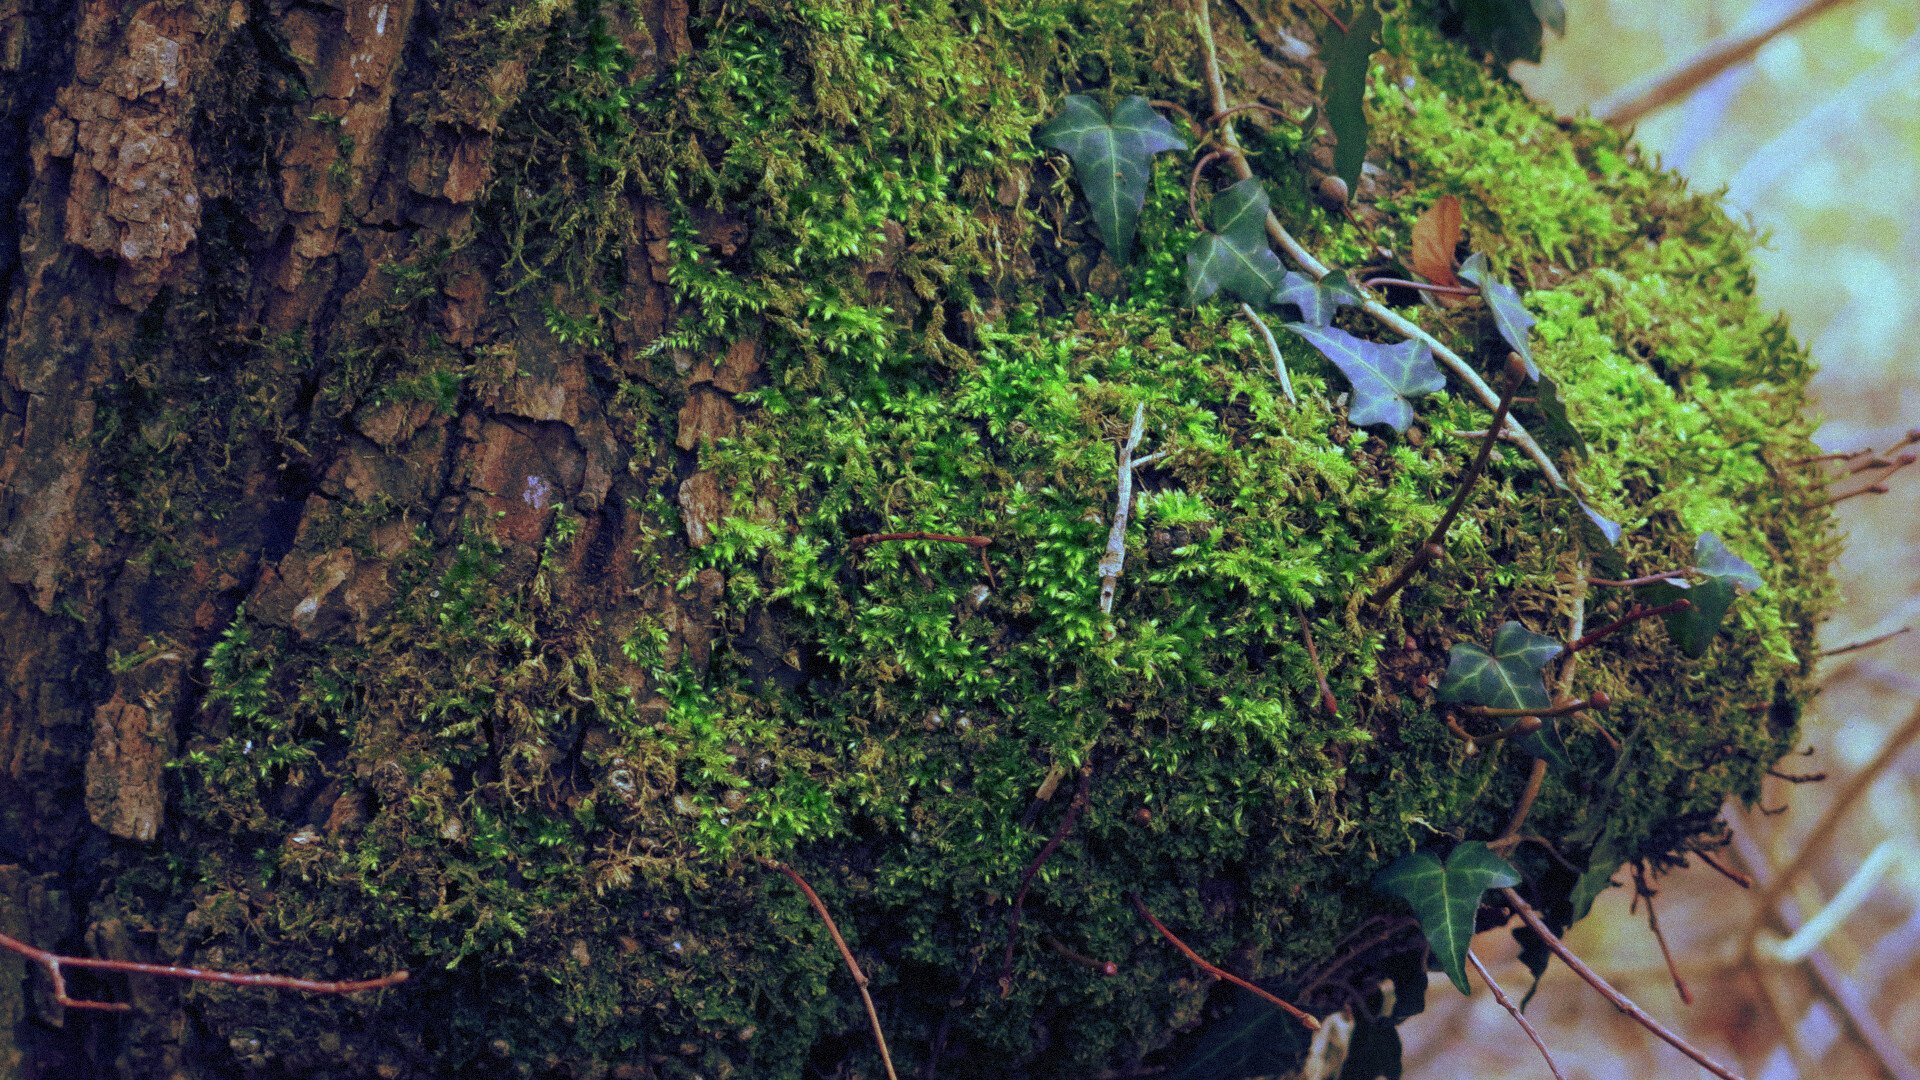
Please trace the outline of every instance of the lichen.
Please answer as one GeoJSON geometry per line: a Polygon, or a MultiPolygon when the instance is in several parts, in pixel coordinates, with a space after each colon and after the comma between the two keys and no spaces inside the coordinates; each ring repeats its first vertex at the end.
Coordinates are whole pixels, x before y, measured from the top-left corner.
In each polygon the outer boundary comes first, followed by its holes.
{"type": "MultiPolygon", "coordinates": [[[[611,1064],[647,1062],[662,1075],[790,1076],[867,1055],[861,1011],[821,925],[758,855],[803,867],[867,964],[902,1071],[916,1070],[939,1034],[953,1075],[1091,1075],[1164,1048],[1207,990],[1127,905],[1134,892],[1205,954],[1281,981],[1324,961],[1366,911],[1375,869],[1424,842],[1497,833],[1527,773],[1517,753],[1463,754],[1418,679],[1508,618],[1563,634],[1576,601],[1572,512],[1522,456],[1501,453],[1434,567],[1380,615],[1353,603],[1438,519],[1486,412],[1455,390],[1424,399],[1407,438],[1348,426],[1332,369],[1297,342],[1284,346],[1301,404],[1286,402],[1260,340],[1226,307],[1184,307],[1185,163],[1158,164],[1132,266],[1103,264],[1059,163],[1036,151],[1029,134],[1067,90],[1196,99],[1195,45],[1183,5],[1031,0],[1001,5],[763,0],[697,16],[693,52],[643,83],[597,7],[541,5],[521,31],[547,35],[524,100],[503,122],[500,171],[473,234],[498,265],[494,289],[544,315],[550,348],[605,351],[621,331],[622,249],[639,241],[635,199],[665,207],[675,326],[594,387],[628,408],[633,468],[665,491],[673,359],[759,334],[770,374],[738,432],[697,449],[728,507],[707,545],[682,553],[674,509],[659,495],[625,506],[651,586],[684,592],[717,581],[719,630],[705,671],[657,610],[576,610],[555,597],[572,564],[562,511],[539,551],[523,552],[475,515],[445,547],[424,527],[398,544],[392,603],[350,644],[236,621],[213,657],[205,722],[180,761],[187,836],[121,888],[194,897],[181,923],[205,959],[328,972],[408,965],[416,981],[383,1002],[279,999],[268,1012],[233,988],[192,991],[214,1031],[252,1033],[290,1072],[354,1074],[365,1062],[310,1035],[332,1026],[378,1046],[386,1019],[433,1014],[398,1054],[424,1073],[465,1073],[492,1059],[528,1074],[602,1075],[611,1064]],[[1049,771],[1092,767],[1092,807],[1035,883],[1007,994],[994,987],[1009,895],[1061,811],[1033,798],[1049,771]],[[1115,481],[1114,443],[1143,403],[1153,450],[1112,619],[1094,601],[1115,481]],[[909,541],[854,552],[852,536],[903,529],[986,534],[988,573],[972,548],[909,541]],[[1340,714],[1321,712],[1295,609],[1307,611],[1340,714]],[[346,816],[295,832],[321,791],[348,792],[346,816]],[[1063,958],[1048,942],[1121,965],[1110,979],[1063,958]],[[747,223],[731,252],[710,239],[716,214],[747,223]]],[[[1371,233],[1312,204],[1291,131],[1258,140],[1278,209],[1310,244],[1342,260],[1403,239],[1418,210],[1446,192],[1462,197],[1470,234],[1538,315],[1537,352],[1593,450],[1573,468],[1595,506],[1626,524],[1625,560],[1646,569],[1684,559],[1697,532],[1716,531],[1766,577],[1703,661],[1683,662],[1644,624],[1584,660],[1578,686],[1611,694],[1624,752],[1571,728],[1572,773],[1551,780],[1529,826],[1577,860],[1601,840],[1656,859],[1682,843],[1789,747],[1831,548],[1816,492],[1783,466],[1807,446],[1805,352],[1753,302],[1745,231],[1597,124],[1556,124],[1453,44],[1409,23],[1377,62],[1372,102],[1382,221],[1371,233]]],[[[452,412],[477,368],[455,351],[410,350],[411,305],[438,287],[436,255],[396,270],[392,300],[332,353],[326,391],[342,403],[424,400],[452,412]]],[[[1434,310],[1417,316],[1466,355],[1484,355],[1471,314],[1434,310]]],[[[398,512],[341,522],[343,542],[364,544],[398,512]]]]}

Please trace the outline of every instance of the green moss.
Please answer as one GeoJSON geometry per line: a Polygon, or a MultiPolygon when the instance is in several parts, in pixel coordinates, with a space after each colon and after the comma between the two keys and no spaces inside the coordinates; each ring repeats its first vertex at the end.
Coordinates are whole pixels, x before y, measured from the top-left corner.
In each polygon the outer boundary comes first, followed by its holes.
{"type": "MultiPolygon", "coordinates": [[[[1282,398],[1262,344],[1228,309],[1182,307],[1186,164],[1162,160],[1140,229],[1142,255],[1120,275],[1098,264],[1071,189],[1028,138],[1059,92],[1089,88],[1193,100],[1193,46],[1182,5],[1052,0],[995,4],[740,3],[697,25],[699,48],[652,83],[627,82],[628,58],[599,10],[540,8],[547,44],[503,136],[503,168],[475,238],[497,256],[502,294],[532,289],[557,348],[596,348],[615,333],[636,192],[667,209],[675,332],[606,382],[631,420],[635,460],[667,481],[652,441],[672,406],[662,354],[762,334],[771,376],[740,433],[698,452],[730,502],[712,543],[682,556],[660,492],[629,504],[653,584],[692,593],[718,574],[720,634],[705,672],[657,607],[608,618],[555,600],[572,537],[561,527],[531,556],[472,519],[445,551],[424,530],[397,568],[394,605],[357,644],[302,642],[237,620],[209,666],[212,725],[184,761],[195,848],[171,870],[199,894],[194,932],[263,966],[415,967],[417,996],[447,1021],[417,1052],[446,1072],[494,1056],[557,1073],[647,1057],[666,1075],[787,1075],[863,1054],[861,1013],[818,922],[753,856],[791,860],[812,877],[873,974],[902,1071],[915,1070],[940,1031],[955,1075],[1089,1075],[1164,1047],[1205,990],[1124,902],[1135,891],[1204,953],[1283,980],[1323,962],[1368,909],[1372,871],[1423,842],[1497,833],[1527,772],[1514,754],[1463,755],[1418,680],[1508,617],[1561,634],[1577,602],[1571,512],[1523,457],[1502,454],[1452,534],[1448,557],[1378,617],[1355,604],[1439,517],[1486,413],[1453,392],[1422,399],[1416,437],[1351,429],[1331,370],[1304,346],[1285,345],[1302,405],[1282,398]],[[1060,813],[1033,800],[1050,770],[1093,767],[1092,809],[1037,879],[1006,996],[994,989],[1008,896],[1060,813]],[[1153,450],[1112,619],[1095,606],[1120,436],[1142,403],[1153,450]],[[310,762],[365,804],[364,819],[296,843],[286,833],[321,781],[310,762]],[[917,541],[850,551],[852,536],[904,529],[991,535],[989,581],[974,549],[917,541]],[[1294,608],[1307,611],[1341,713],[1322,714],[1294,608]],[[746,223],[737,251],[701,239],[716,214],[746,223]],[[1050,940],[1122,967],[1106,980],[1059,956],[1050,940]]],[[[1700,530],[1717,531],[1767,577],[1703,661],[1682,663],[1644,623],[1583,660],[1578,687],[1612,694],[1624,754],[1574,728],[1574,773],[1551,780],[1530,826],[1577,859],[1601,839],[1657,859],[1695,834],[1728,794],[1750,797],[1793,733],[1774,713],[1804,696],[1811,627],[1827,601],[1820,496],[1777,467],[1806,446],[1806,355],[1752,301],[1744,232],[1595,125],[1558,126],[1451,46],[1411,26],[1375,72],[1375,158],[1390,180],[1379,204],[1396,239],[1438,194],[1461,195],[1474,244],[1528,291],[1540,356],[1594,450],[1574,471],[1597,507],[1629,526],[1623,553],[1635,568],[1675,565],[1700,530]]],[[[459,360],[401,348],[434,265],[422,256],[327,377],[342,400],[460,401],[459,360]]],[[[1313,208],[1294,172],[1274,175],[1277,208],[1320,250],[1351,261],[1370,238],[1313,208]]],[[[196,990],[217,1030],[260,1023],[233,990],[196,990]]],[[[1482,353],[1471,311],[1419,316],[1468,356],[1482,353]]],[[[277,1013],[272,1051],[295,1063],[324,1056],[277,1013]]],[[[285,1009],[373,1017],[373,1005],[308,1001],[285,1009]]],[[[1280,134],[1260,160],[1282,170],[1295,137],[1280,134]]]]}

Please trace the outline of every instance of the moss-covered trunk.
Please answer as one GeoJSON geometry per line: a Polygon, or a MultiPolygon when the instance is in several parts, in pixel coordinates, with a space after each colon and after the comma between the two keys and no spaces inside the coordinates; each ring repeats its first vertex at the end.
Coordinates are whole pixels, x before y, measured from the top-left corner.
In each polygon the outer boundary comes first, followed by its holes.
{"type": "MultiPolygon", "coordinates": [[[[69,952],[345,978],[412,967],[405,989],[343,1000],[125,979],[80,984],[137,1005],[122,1017],[60,1009],[26,964],[0,953],[0,1074],[53,1076],[876,1075],[862,1011],[818,922],[762,857],[805,867],[868,964],[903,1073],[940,1055],[942,1075],[1091,1075],[1209,1040],[1232,1009],[1132,913],[1133,890],[1216,959],[1297,990],[1365,918],[1372,870],[1420,842],[1497,831],[1528,771],[1516,755],[1465,756],[1430,705],[1447,647],[1514,617],[1556,635],[1584,602],[1573,519],[1522,458],[1497,464],[1439,570],[1378,615],[1352,604],[1438,515],[1485,411],[1442,394],[1407,438],[1348,427],[1332,370],[1289,343],[1301,406],[1285,404],[1260,341],[1225,308],[1182,306],[1186,160],[1159,163],[1132,266],[1114,267],[1031,131],[1065,91],[1136,92],[1209,113],[1188,9],[1122,0],[627,2],[0,0],[0,930],[69,952]],[[1113,619],[1096,609],[1117,438],[1142,402],[1165,460],[1145,488],[1113,619]],[[1038,880],[1003,981],[1007,900],[1086,769],[1089,810],[1038,880]],[[1295,611],[1310,616],[1342,712],[1321,715],[1295,611]],[[986,550],[914,540],[857,550],[856,535],[915,530],[988,536],[986,550]]],[[[1374,75],[1375,147],[1350,220],[1313,203],[1325,139],[1262,120],[1252,146],[1283,218],[1329,259],[1357,265],[1442,192],[1462,195],[1475,243],[1530,291],[1542,356],[1595,452],[1577,468],[1591,501],[1631,526],[1623,551],[1642,570],[1683,558],[1696,531],[1725,535],[1768,579],[1703,662],[1679,662],[1650,625],[1586,667],[1583,686],[1613,693],[1624,758],[1583,733],[1532,818],[1569,858],[1659,856],[1683,847],[1787,745],[1824,578],[1820,497],[1783,467],[1803,446],[1804,355],[1752,306],[1741,232],[1594,126],[1550,123],[1472,57],[1413,22],[1398,26],[1374,75]]],[[[1234,92],[1304,114],[1317,79],[1306,22],[1280,6],[1230,3],[1216,13],[1234,92]]],[[[1390,952],[1321,980],[1312,1007],[1366,1003],[1390,952]]],[[[1484,329],[1458,309],[1424,318],[1471,355],[1484,329]]]]}

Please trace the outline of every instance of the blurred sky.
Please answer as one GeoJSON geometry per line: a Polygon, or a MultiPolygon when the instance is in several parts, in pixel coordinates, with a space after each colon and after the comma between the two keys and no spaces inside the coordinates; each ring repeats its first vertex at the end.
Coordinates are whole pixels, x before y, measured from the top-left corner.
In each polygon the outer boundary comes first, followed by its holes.
{"type": "MultiPolygon", "coordinates": [[[[1920,421],[1920,197],[1920,4],[1912,0],[1851,0],[1771,42],[1753,59],[1637,125],[1638,143],[1705,190],[1725,189],[1729,212],[1747,217],[1771,239],[1758,257],[1762,303],[1784,311],[1823,367],[1816,383],[1821,443],[1830,450],[1889,445],[1920,421]]],[[[1804,744],[1814,752],[1786,767],[1830,774],[1819,785],[1770,782],[1766,802],[1789,811],[1743,818],[1778,866],[1807,844],[1817,853],[1795,895],[1807,912],[1822,909],[1876,849],[1884,874],[1823,947],[1907,1059],[1920,1059],[1920,752],[1905,751],[1831,835],[1806,835],[1827,804],[1914,714],[1920,696],[1920,632],[1826,662],[1828,688],[1804,722],[1804,744]]],[[[1680,1003],[1642,914],[1630,916],[1628,889],[1612,889],[1569,937],[1572,945],[1646,1008],[1754,1080],[1886,1076],[1802,967],[1765,959],[1769,940],[1746,893],[1699,864],[1662,882],[1659,911],[1697,1002],[1680,1003]],[[1747,942],[1759,941],[1761,960],[1743,963],[1747,942]]],[[[1568,0],[1568,34],[1549,41],[1541,66],[1517,65],[1515,76],[1548,107],[1570,115],[1728,33],[1773,21],[1802,0],[1568,0]]],[[[1920,467],[1891,481],[1892,493],[1848,500],[1836,510],[1848,540],[1838,568],[1843,606],[1821,634],[1829,649],[1920,620],[1920,467]]],[[[1640,1080],[1707,1075],[1624,1020],[1564,969],[1551,972],[1529,1012],[1571,1080],[1640,1080]]],[[[1440,979],[1424,1014],[1404,1027],[1410,1079],[1547,1077],[1538,1054],[1484,989],[1465,1000],[1440,979]]],[[[1509,934],[1482,934],[1475,946],[1509,990],[1527,987],[1509,934]]]]}

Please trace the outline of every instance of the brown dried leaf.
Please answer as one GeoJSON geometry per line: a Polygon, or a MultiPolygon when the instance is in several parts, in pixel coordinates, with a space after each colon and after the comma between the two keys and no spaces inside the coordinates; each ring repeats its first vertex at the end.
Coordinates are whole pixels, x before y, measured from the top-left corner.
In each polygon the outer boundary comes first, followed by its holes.
{"type": "Polygon", "coordinates": [[[1459,282],[1454,272],[1454,254],[1462,233],[1462,212],[1459,200],[1454,195],[1444,195],[1417,219],[1412,228],[1411,268],[1430,282],[1445,286],[1457,286],[1459,282]]]}

